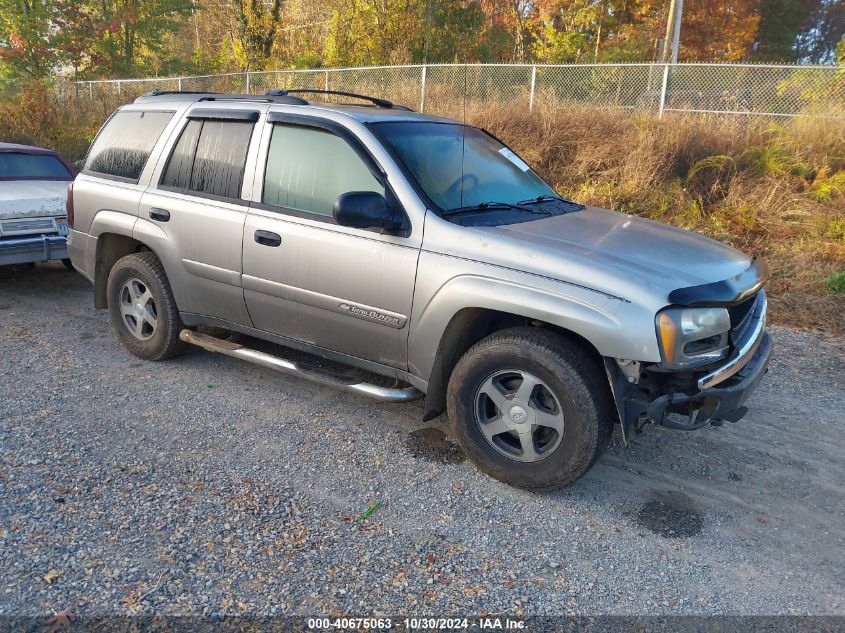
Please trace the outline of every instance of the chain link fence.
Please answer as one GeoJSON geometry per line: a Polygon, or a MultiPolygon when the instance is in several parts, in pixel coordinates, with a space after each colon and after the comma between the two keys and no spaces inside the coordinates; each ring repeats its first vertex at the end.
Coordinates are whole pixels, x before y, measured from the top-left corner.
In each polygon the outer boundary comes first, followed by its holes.
{"type": "Polygon", "coordinates": [[[442,64],[249,72],[169,78],[86,81],[57,83],[60,98],[89,99],[113,108],[149,91],[185,91],[262,94],[272,89],[304,88],[353,92],[386,98],[424,112],[457,116],[468,107],[503,102],[516,103],[531,110],[550,104],[573,103],[587,106],[634,109],[654,112],[660,116],[670,111],[734,115],[793,116],[822,116],[845,119],[845,67],[729,64],[640,64],[533,65],[523,64],[442,64]]]}

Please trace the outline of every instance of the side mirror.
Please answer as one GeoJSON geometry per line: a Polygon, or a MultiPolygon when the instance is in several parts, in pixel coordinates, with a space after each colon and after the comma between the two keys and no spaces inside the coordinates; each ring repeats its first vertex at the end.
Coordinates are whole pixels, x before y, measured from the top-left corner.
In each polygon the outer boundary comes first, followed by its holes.
{"type": "Polygon", "coordinates": [[[334,203],[333,216],[338,225],[364,229],[375,228],[395,229],[400,227],[384,196],[375,192],[349,192],[340,195],[334,203]]]}

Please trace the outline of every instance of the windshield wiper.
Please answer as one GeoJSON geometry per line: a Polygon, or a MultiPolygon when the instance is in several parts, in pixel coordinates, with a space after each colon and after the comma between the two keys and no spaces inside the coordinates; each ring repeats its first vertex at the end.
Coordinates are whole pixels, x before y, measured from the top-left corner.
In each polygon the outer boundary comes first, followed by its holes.
{"type": "Polygon", "coordinates": [[[520,204],[490,201],[477,204],[478,205],[470,205],[445,211],[442,216],[447,217],[459,214],[477,211],[504,209],[512,209],[534,214],[546,215],[550,215],[550,212],[543,210],[537,210],[529,208],[520,204]]]}
{"type": "Polygon", "coordinates": [[[521,201],[519,204],[529,204],[541,202],[554,200],[563,202],[581,207],[585,206],[580,203],[575,202],[575,201],[560,195],[550,195],[546,194],[533,198],[521,201]]]}

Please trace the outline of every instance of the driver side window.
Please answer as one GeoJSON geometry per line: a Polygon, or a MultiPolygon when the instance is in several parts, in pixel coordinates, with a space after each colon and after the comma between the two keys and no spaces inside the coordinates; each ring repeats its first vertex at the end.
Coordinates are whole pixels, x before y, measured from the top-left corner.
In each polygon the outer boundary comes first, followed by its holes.
{"type": "Polygon", "coordinates": [[[344,140],[331,132],[320,129],[286,124],[275,124],[272,132],[264,178],[262,202],[269,205],[310,213],[331,218],[335,200],[343,193],[358,191],[371,191],[385,195],[385,189],[376,179],[352,147],[344,140]]]}

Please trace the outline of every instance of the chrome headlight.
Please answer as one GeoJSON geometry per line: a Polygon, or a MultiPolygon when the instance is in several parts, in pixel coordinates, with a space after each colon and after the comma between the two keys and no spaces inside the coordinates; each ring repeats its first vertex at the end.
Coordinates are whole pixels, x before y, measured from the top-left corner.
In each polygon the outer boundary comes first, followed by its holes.
{"type": "Polygon", "coordinates": [[[729,351],[728,336],[731,326],[728,310],[720,307],[706,308],[672,308],[662,310],[656,317],[656,329],[663,359],[663,366],[674,369],[684,369],[709,363],[727,356],[729,351]]]}

